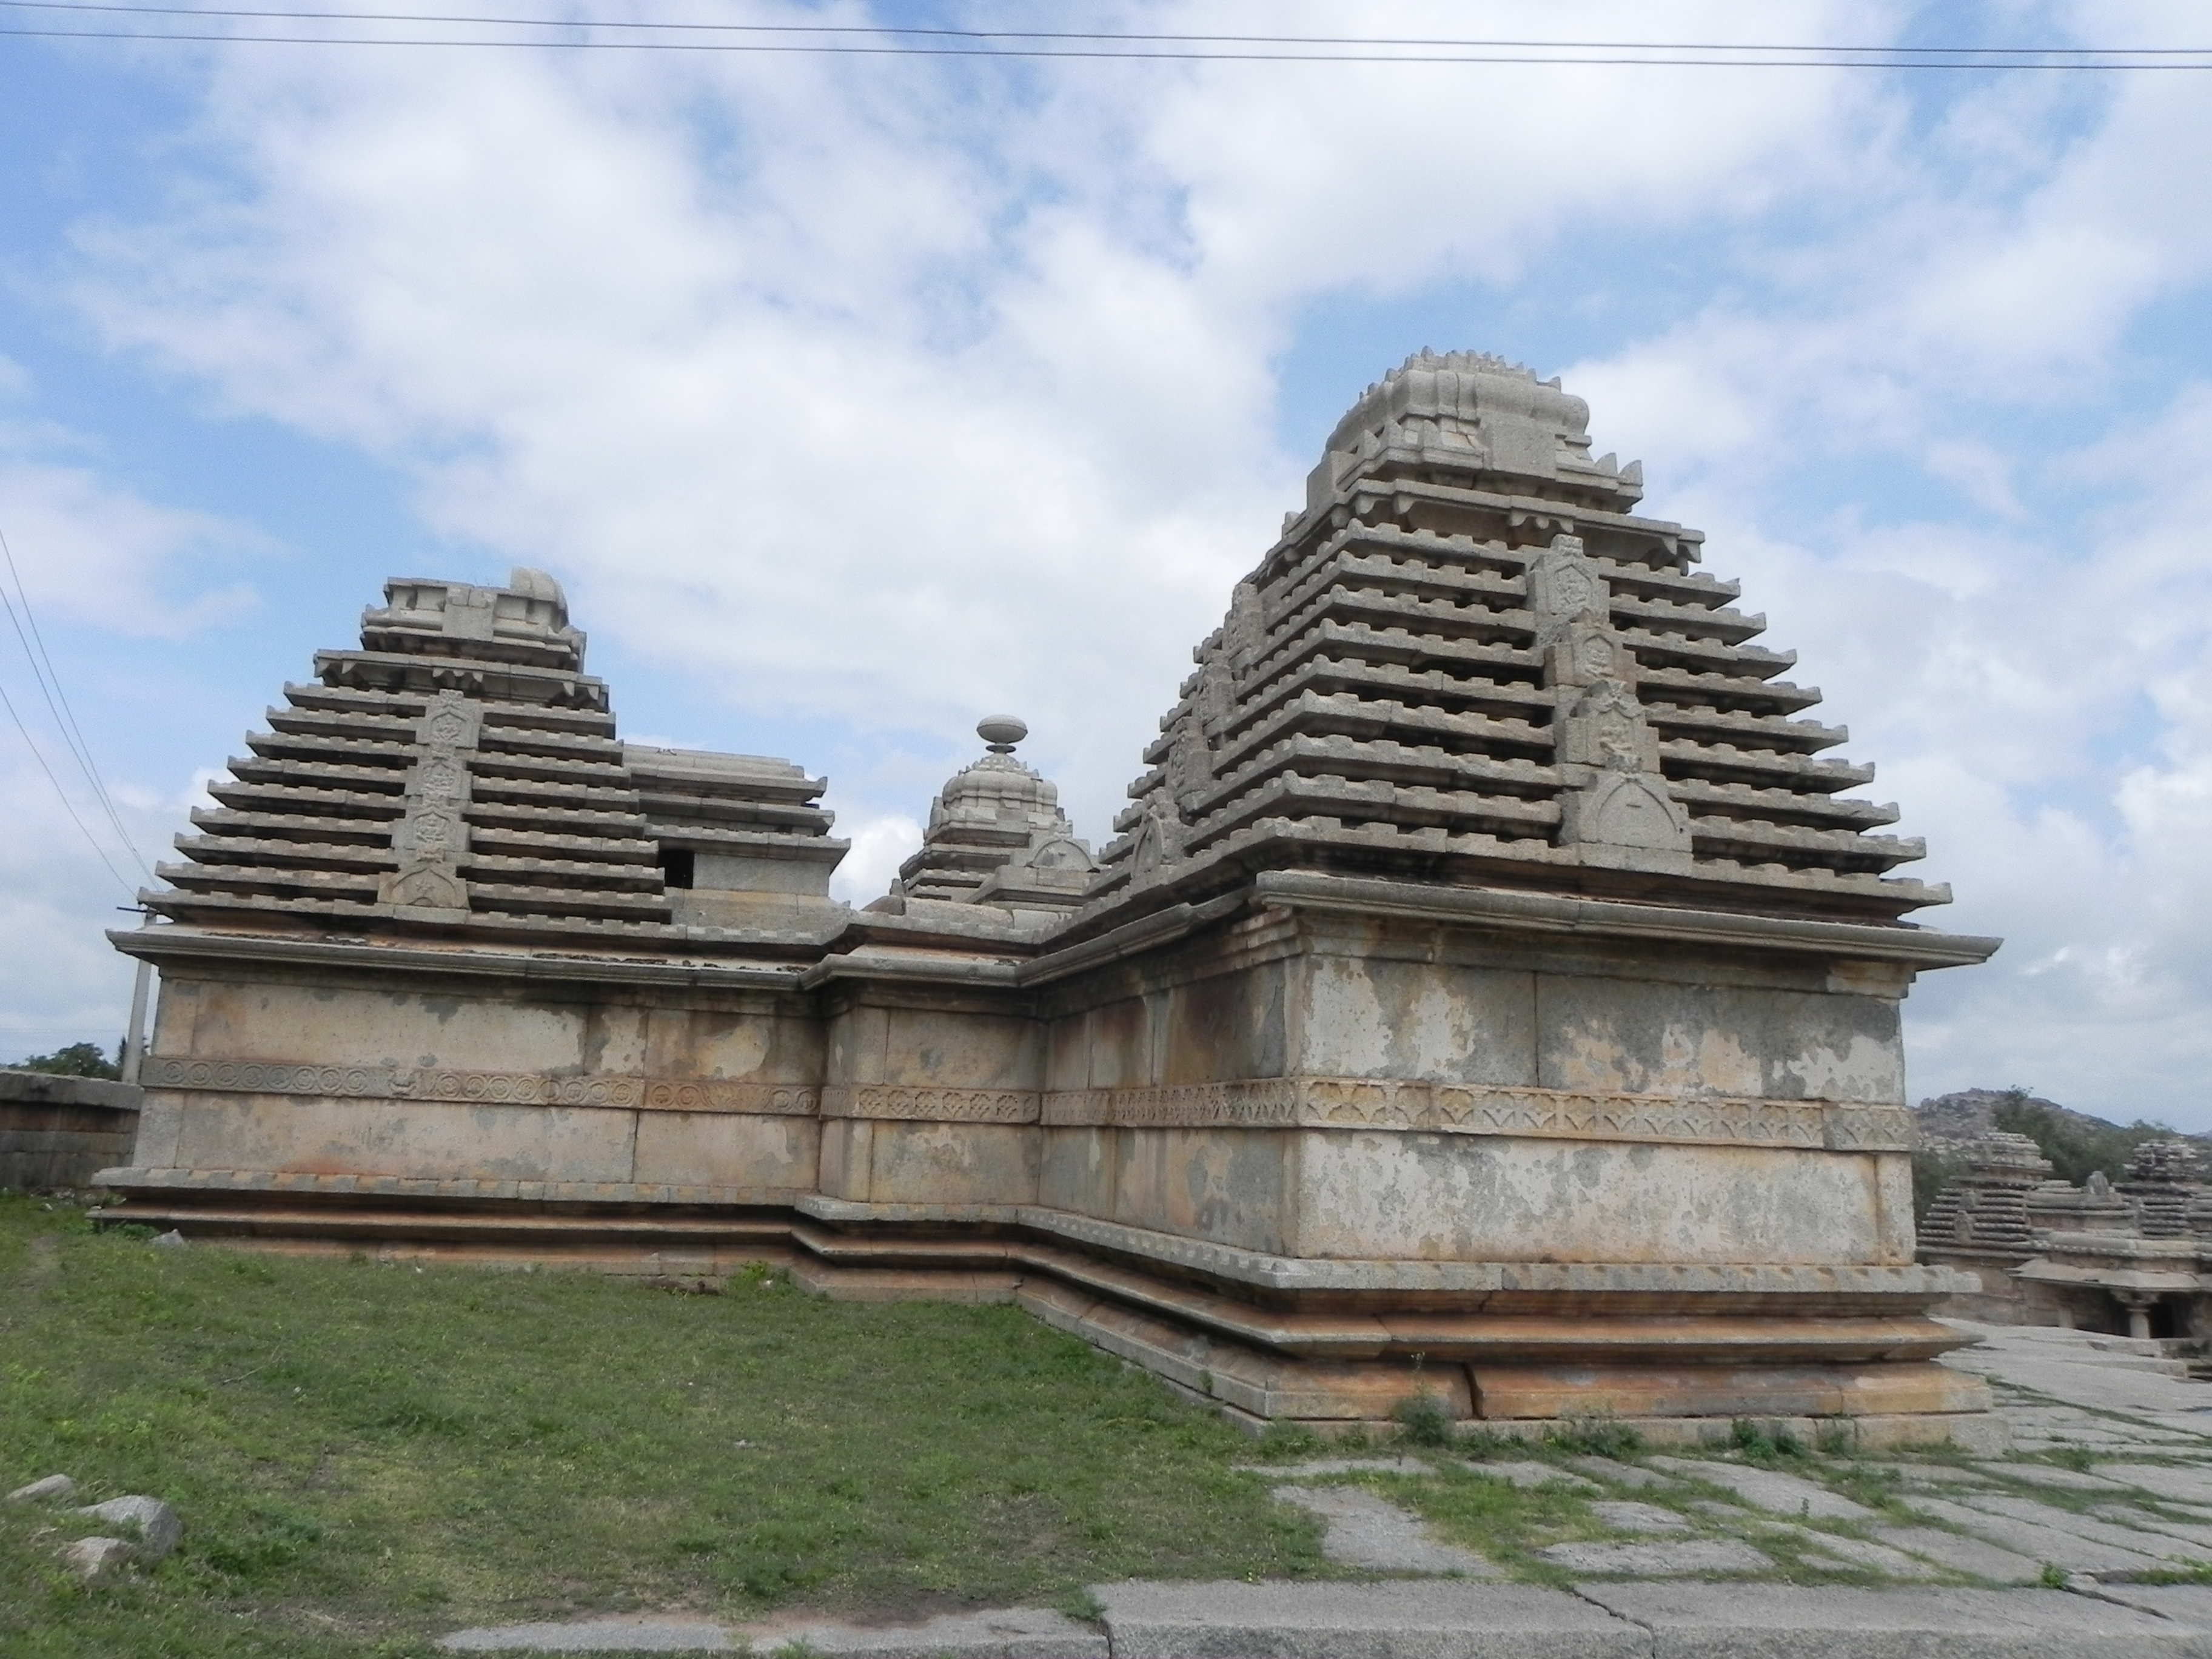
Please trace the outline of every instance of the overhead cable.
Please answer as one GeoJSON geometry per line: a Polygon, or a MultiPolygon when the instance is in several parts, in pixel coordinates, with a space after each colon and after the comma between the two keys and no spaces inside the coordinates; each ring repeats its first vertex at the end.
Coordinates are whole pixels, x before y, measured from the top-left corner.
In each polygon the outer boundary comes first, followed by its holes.
{"type": "Polygon", "coordinates": [[[0,608],[3,608],[62,739],[125,849],[150,880],[154,878],[104,783],[35,619],[35,614],[4,533],[0,531],[0,556],[15,591],[11,597],[5,583],[0,583],[0,608]]]}
{"type": "Polygon", "coordinates": [[[182,28],[0,27],[3,37],[345,46],[492,48],[1034,59],[1857,69],[1973,71],[2212,69],[2212,46],[1952,46],[1545,40],[944,28],[890,25],[723,23],[592,18],[94,3],[85,0],[0,0],[0,9],[82,16],[240,20],[253,23],[385,23],[541,32],[526,37],[196,32],[182,28]]]}

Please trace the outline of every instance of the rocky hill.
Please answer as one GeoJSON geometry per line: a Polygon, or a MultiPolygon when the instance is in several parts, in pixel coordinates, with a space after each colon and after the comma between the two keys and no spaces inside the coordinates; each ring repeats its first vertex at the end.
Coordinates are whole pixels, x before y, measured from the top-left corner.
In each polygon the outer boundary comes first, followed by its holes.
{"type": "MultiPolygon", "coordinates": [[[[2057,1176],[2077,1183],[2100,1168],[2113,1179],[2120,1178],[2135,1144],[2151,1139],[2183,1139],[2212,1147],[2212,1135],[2191,1135],[2148,1122],[2121,1125],[2017,1090],[1972,1089],[1924,1099],[1914,1111],[1923,1145],[1917,1161],[1939,1172],[1948,1170],[1968,1142],[2000,1127],[2031,1135],[2054,1164],[2057,1176]]],[[[1916,1177],[1921,1186],[1936,1177],[1916,1177]]]]}

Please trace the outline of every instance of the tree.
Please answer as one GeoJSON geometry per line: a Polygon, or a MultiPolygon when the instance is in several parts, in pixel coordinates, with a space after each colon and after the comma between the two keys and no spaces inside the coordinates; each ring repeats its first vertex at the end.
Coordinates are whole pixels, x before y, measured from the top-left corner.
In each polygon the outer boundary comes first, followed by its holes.
{"type": "Polygon", "coordinates": [[[2016,1085],[2002,1091],[2003,1100],[1991,1113],[1995,1128],[2030,1137],[2053,1165],[2055,1176],[2079,1186],[2098,1170],[2116,1181],[2124,1176],[2133,1149],[2146,1140],[2181,1138],[2172,1127],[2140,1120],[2124,1127],[2073,1113],[2032,1097],[2027,1089],[2016,1085]]]}
{"type": "Polygon", "coordinates": [[[78,1042],[58,1049],[51,1054],[32,1056],[18,1062],[12,1069],[64,1076],[118,1079],[121,1074],[119,1062],[123,1045],[118,1043],[118,1060],[109,1061],[100,1047],[90,1042],[78,1042]]]}

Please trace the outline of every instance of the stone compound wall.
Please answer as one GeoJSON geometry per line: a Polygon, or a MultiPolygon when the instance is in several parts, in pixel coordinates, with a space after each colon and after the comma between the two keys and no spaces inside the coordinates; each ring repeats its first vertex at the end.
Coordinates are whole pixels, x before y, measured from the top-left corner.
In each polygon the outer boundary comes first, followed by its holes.
{"type": "Polygon", "coordinates": [[[0,1069],[0,1189],[29,1190],[90,1186],[95,1171],[129,1161],[139,1118],[141,1091],[136,1085],[106,1080],[0,1069]]]}

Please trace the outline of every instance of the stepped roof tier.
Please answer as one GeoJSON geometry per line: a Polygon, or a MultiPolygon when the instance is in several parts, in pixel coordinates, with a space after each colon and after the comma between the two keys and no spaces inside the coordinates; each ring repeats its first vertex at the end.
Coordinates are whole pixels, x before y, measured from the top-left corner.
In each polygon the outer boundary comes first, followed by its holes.
{"type": "Polygon", "coordinates": [[[1059,805],[1056,787],[1015,757],[1014,749],[1029,734],[1026,724],[1009,715],[987,717],[976,727],[988,752],[950,779],[933,804],[922,847],[902,864],[888,900],[870,908],[908,915],[914,902],[946,902],[991,906],[1051,916],[1071,910],[1080,902],[1097,866],[1089,845],[1075,837],[1073,825],[1059,805]]]}
{"type": "Polygon", "coordinates": [[[1522,367],[1479,353],[1423,351],[1371,387],[1337,427],[1279,540],[1235,591],[1224,624],[1204,641],[1103,855],[1093,900],[1199,895],[1258,871],[1299,867],[1861,921],[1892,921],[1949,893],[1889,872],[1923,855],[1922,842],[1872,832],[1896,819],[1896,808],[1846,796],[1873,769],[1827,757],[1847,732],[1805,716],[1820,694],[1783,678],[1796,657],[1755,644],[1765,619],[1735,608],[1739,586],[1698,572],[1700,532],[1631,513],[1642,494],[1641,465],[1590,459],[1587,404],[1522,367]]]}
{"type": "MultiPolygon", "coordinates": [[[[820,896],[846,843],[828,838],[831,816],[814,803],[823,786],[782,760],[642,748],[619,742],[604,681],[583,672],[585,635],[569,625],[561,587],[544,572],[517,568],[504,588],[407,577],[386,583],[386,605],[363,613],[361,648],[318,653],[314,684],[287,686],[287,702],[209,790],[219,805],[192,813],[198,834],[177,839],[186,861],[159,867],[170,889],[144,895],[149,908],[173,920],[217,927],[283,922],[326,932],[397,921],[467,930],[471,936],[582,937],[614,944],[710,945],[728,933],[692,901],[702,866],[730,869],[739,878],[712,884],[820,896]],[[746,881],[744,872],[763,866],[798,872],[795,880],[746,881]]],[[[776,927],[743,929],[748,944],[775,944],[776,927]]],[[[791,929],[793,945],[827,936],[819,926],[791,929]]]]}

